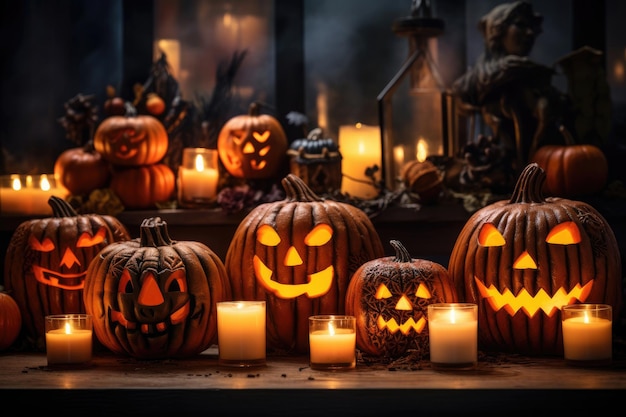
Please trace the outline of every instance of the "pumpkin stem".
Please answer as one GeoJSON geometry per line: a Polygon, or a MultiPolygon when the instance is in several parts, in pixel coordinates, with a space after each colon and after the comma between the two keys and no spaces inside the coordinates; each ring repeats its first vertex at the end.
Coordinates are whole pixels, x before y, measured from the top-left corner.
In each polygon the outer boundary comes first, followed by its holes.
{"type": "Polygon", "coordinates": [[[257,102],[252,102],[251,104],[250,102],[248,113],[249,116],[259,116],[260,112],[260,104],[257,102]]]}
{"type": "Polygon", "coordinates": [[[320,127],[312,129],[307,136],[307,139],[314,140],[319,140],[323,135],[323,131],[320,127]]]}
{"type": "Polygon", "coordinates": [[[140,243],[142,247],[153,247],[168,246],[176,243],[170,238],[167,227],[167,223],[159,217],[152,218],[143,219],[140,229],[140,243]]]}
{"type": "Polygon", "coordinates": [[[56,196],[51,196],[48,201],[49,206],[52,208],[54,217],[74,217],[79,215],[74,208],[64,199],[56,196]]]}
{"type": "Polygon", "coordinates": [[[294,174],[290,173],[282,181],[282,185],[286,192],[286,200],[291,201],[301,201],[306,202],[325,201],[321,198],[310,189],[302,179],[294,174]]]}
{"type": "Polygon", "coordinates": [[[394,248],[395,252],[395,257],[392,261],[402,263],[411,262],[412,259],[408,251],[405,247],[400,241],[396,240],[391,240],[390,243],[393,248],[394,248]]]}
{"type": "Polygon", "coordinates": [[[513,204],[518,203],[541,203],[545,201],[542,190],[546,177],[545,172],[537,163],[531,163],[526,166],[520,175],[517,181],[509,203],[513,204]]]}

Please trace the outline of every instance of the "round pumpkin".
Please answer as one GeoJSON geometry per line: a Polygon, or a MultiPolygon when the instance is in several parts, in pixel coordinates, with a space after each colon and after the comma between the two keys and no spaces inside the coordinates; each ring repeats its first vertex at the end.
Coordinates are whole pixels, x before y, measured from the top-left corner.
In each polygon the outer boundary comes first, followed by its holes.
{"type": "Polygon", "coordinates": [[[0,351],[3,351],[9,348],[17,339],[21,331],[22,323],[21,313],[17,303],[7,292],[0,291],[0,351]]]}
{"type": "Polygon", "coordinates": [[[94,147],[105,159],[115,165],[130,166],[135,166],[159,163],[167,153],[169,143],[168,135],[164,126],[157,118],[149,115],[134,115],[132,116],[109,116],[100,123],[94,135],[94,147]]]}
{"type": "Polygon", "coordinates": [[[96,189],[104,188],[107,186],[111,176],[109,163],[103,158],[101,154],[94,149],[93,142],[89,142],[86,146],[68,149],[61,153],[55,162],[54,169],[55,178],[73,195],[85,195],[96,189]]]}
{"type": "Polygon", "coordinates": [[[5,261],[5,286],[19,305],[26,336],[39,347],[45,338],[44,317],[51,314],[80,313],[85,311],[82,297],[85,275],[90,262],[104,247],[111,243],[130,239],[130,235],[124,225],[116,217],[96,214],[78,214],[64,199],[54,196],[49,199],[49,204],[52,208],[53,216],[28,220],[19,225],[12,236],[7,249],[5,261]]]}
{"type": "Polygon", "coordinates": [[[420,202],[424,204],[428,204],[437,202],[443,190],[443,179],[435,165],[430,161],[426,160],[422,162],[414,160],[406,163],[403,167],[400,175],[405,186],[409,191],[417,195],[420,202]]]}
{"type": "Polygon", "coordinates": [[[260,114],[260,107],[258,103],[254,102],[250,104],[248,114],[236,116],[228,120],[220,130],[217,141],[217,146],[220,159],[224,167],[232,177],[250,179],[268,179],[276,176],[285,161],[288,144],[286,134],[280,122],[273,116],[266,114],[260,114]]]}
{"type": "Polygon", "coordinates": [[[366,262],[354,273],[348,288],[346,298],[346,314],[356,317],[357,333],[356,345],[362,352],[376,357],[397,358],[413,350],[425,355],[429,352],[427,317],[427,306],[432,303],[457,302],[456,290],[446,268],[439,264],[428,260],[412,258],[402,243],[391,239],[390,243],[395,251],[395,256],[383,257],[366,262]]]}
{"type": "Polygon", "coordinates": [[[230,285],[223,262],[210,248],[200,242],[172,240],[169,235],[166,222],[157,217],[144,219],[141,225],[139,239],[112,244],[103,249],[98,257],[90,264],[85,281],[84,300],[87,313],[92,315],[95,334],[100,343],[115,353],[128,355],[142,359],[158,359],[176,357],[187,357],[198,354],[216,342],[217,336],[216,302],[231,300],[230,285]]]}
{"type": "Polygon", "coordinates": [[[535,355],[562,355],[563,350],[560,313],[561,306],[578,303],[598,303],[611,305],[614,311],[621,311],[621,264],[619,248],[611,227],[598,211],[584,202],[555,197],[544,198],[542,192],[546,174],[538,164],[530,163],[519,177],[510,200],[502,200],[479,209],[469,218],[457,238],[451,254],[448,270],[461,300],[479,304],[479,344],[484,350],[504,351],[535,355]]]}
{"type": "Polygon", "coordinates": [[[146,209],[155,208],[156,203],[163,203],[168,201],[173,198],[176,184],[176,178],[174,173],[171,168],[165,164],[154,164],[135,167],[119,167],[113,171],[110,186],[111,190],[116,194],[126,209],[146,209]]]}
{"type": "Polygon", "coordinates": [[[241,222],[234,234],[226,254],[225,263],[230,279],[235,299],[266,301],[267,317],[267,348],[302,353],[309,350],[308,329],[308,316],[323,314],[344,314],[346,293],[351,276],[363,263],[384,255],[381,241],[371,221],[363,211],[347,203],[321,199],[297,176],[289,174],[281,181],[286,193],[286,199],[257,205],[241,222]]]}
{"type": "Polygon", "coordinates": [[[546,195],[562,197],[575,197],[595,194],[603,190],[607,182],[609,171],[608,162],[603,151],[596,146],[587,144],[580,144],[576,145],[546,145],[538,149],[531,158],[531,162],[536,162],[546,173],[546,180],[544,190],[546,195]]]}

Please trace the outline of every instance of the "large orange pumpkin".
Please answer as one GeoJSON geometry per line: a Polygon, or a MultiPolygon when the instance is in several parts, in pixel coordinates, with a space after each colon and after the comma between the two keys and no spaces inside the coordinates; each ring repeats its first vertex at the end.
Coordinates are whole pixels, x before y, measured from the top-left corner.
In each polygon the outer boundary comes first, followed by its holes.
{"type": "Polygon", "coordinates": [[[94,331],[99,341],[111,351],[143,359],[154,359],[176,357],[186,357],[198,354],[217,341],[217,325],[216,302],[231,300],[230,286],[223,263],[212,250],[200,242],[172,240],[169,235],[166,222],[157,217],[145,219],[141,225],[140,238],[112,244],[103,249],[90,265],[85,279],[84,300],[86,311],[93,316],[94,331]]]}
{"type": "Polygon", "coordinates": [[[258,103],[254,102],[250,105],[248,114],[235,116],[226,122],[218,134],[217,146],[220,159],[224,167],[233,177],[249,179],[268,179],[276,176],[287,157],[286,153],[288,146],[287,137],[281,124],[276,118],[268,114],[260,114],[260,107],[258,103]]]}
{"type": "Polygon", "coordinates": [[[458,301],[455,287],[445,267],[429,260],[412,258],[404,246],[398,240],[391,240],[390,244],[395,249],[395,256],[383,257],[366,262],[355,272],[348,287],[346,299],[346,314],[355,316],[357,323],[357,348],[370,355],[388,358],[397,358],[413,350],[426,355],[429,351],[427,319],[427,305],[435,303],[458,301]]]}
{"type": "Polygon", "coordinates": [[[308,317],[314,314],[344,314],[346,293],[351,276],[364,263],[384,255],[381,241],[371,221],[363,211],[356,207],[345,203],[320,199],[299,177],[289,173],[281,182],[286,192],[286,199],[257,206],[244,218],[236,230],[227,252],[225,263],[231,281],[234,299],[267,301],[267,348],[283,351],[308,352],[308,317]]]}
{"type": "Polygon", "coordinates": [[[619,248],[611,227],[598,211],[586,203],[562,198],[544,198],[542,192],[546,174],[537,163],[530,163],[521,173],[511,198],[484,207],[473,214],[462,229],[453,248],[448,269],[461,300],[477,303],[479,307],[479,343],[482,349],[540,355],[563,355],[560,315],[562,305],[580,303],[598,303],[611,305],[614,311],[619,312],[621,307],[621,264],[619,248]]]}
{"type": "Polygon", "coordinates": [[[5,262],[5,285],[20,307],[24,328],[27,337],[40,346],[45,336],[44,329],[44,317],[51,314],[80,313],[85,311],[82,298],[85,275],[90,262],[101,249],[114,242],[128,240],[130,236],[124,225],[116,217],[96,214],[79,214],[63,199],[53,196],[48,200],[53,212],[53,217],[28,220],[20,224],[13,234],[7,250],[5,262]]]}
{"type": "Polygon", "coordinates": [[[546,173],[545,191],[546,195],[562,197],[575,197],[595,194],[603,190],[607,182],[609,170],[607,159],[601,149],[593,145],[585,144],[575,145],[546,145],[538,149],[531,158],[531,162],[536,162],[546,173]]]}
{"type": "Polygon", "coordinates": [[[167,153],[169,142],[167,131],[161,122],[155,117],[148,115],[135,115],[133,116],[110,116],[103,120],[96,130],[94,137],[94,147],[103,157],[114,165],[131,166],[147,165],[160,162],[167,153]]]}

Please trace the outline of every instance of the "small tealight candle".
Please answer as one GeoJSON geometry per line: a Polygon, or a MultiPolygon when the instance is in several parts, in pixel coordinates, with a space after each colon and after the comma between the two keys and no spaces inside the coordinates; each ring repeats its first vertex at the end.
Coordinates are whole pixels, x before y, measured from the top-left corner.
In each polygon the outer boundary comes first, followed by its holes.
{"type": "Polygon", "coordinates": [[[199,208],[209,206],[216,200],[219,176],[218,165],[218,151],[215,149],[197,148],[187,148],[183,150],[183,156],[182,163],[178,171],[178,197],[179,203],[182,207],[195,208],[199,208]]]}
{"type": "Polygon", "coordinates": [[[577,365],[598,365],[610,363],[612,359],[612,306],[603,304],[575,304],[563,306],[561,312],[562,318],[563,343],[565,360],[570,364],[577,365]]]}
{"type": "Polygon", "coordinates": [[[344,370],[356,368],[356,320],[354,316],[334,315],[319,315],[309,317],[309,329],[310,365],[312,369],[321,370],[344,370]]]}
{"type": "Polygon", "coordinates": [[[266,362],[266,301],[225,301],[217,303],[218,349],[219,364],[227,366],[242,367],[263,366],[266,362]]]}
{"type": "Polygon", "coordinates": [[[92,361],[92,339],[93,341],[92,318],[90,315],[82,314],[64,314],[62,315],[50,315],[45,317],[45,333],[47,362],[49,366],[66,365],[85,365],[92,361]]]}
{"type": "Polygon", "coordinates": [[[428,305],[428,324],[431,366],[435,369],[474,369],[477,364],[478,312],[476,304],[466,303],[437,303],[428,305]]]}

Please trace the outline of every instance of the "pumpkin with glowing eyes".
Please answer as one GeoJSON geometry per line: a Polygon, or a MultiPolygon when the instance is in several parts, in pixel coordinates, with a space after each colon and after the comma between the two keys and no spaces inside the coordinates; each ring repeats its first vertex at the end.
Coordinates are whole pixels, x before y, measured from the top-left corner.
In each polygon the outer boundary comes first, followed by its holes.
{"type": "Polygon", "coordinates": [[[289,174],[281,181],[286,193],[286,199],[257,206],[243,219],[234,234],[227,252],[225,262],[235,299],[266,301],[267,317],[267,348],[279,351],[304,353],[309,350],[308,329],[308,316],[322,314],[343,314],[345,310],[345,296],[351,276],[363,263],[383,256],[384,252],[380,239],[371,221],[363,211],[347,203],[321,199],[297,175],[289,174]]]}
{"type": "Polygon", "coordinates": [[[45,337],[44,317],[51,314],[80,313],[85,311],[82,297],[86,272],[91,261],[102,249],[113,242],[130,240],[130,236],[124,225],[113,216],[94,214],[78,214],[64,199],[54,196],[48,200],[53,212],[53,217],[28,220],[19,225],[13,234],[6,253],[5,266],[5,285],[19,305],[26,337],[40,348],[45,337]]]}
{"type": "Polygon", "coordinates": [[[446,268],[437,263],[428,260],[411,258],[405,247],[399,241],[393,240],[389,242],[395,250],[395,256],[386,257],[368,261],[357,270],[350,281],[346,298],[346,314],[355,316],[357,323],[357,333],[356,345],[362,352],[376,357],[397,358],[413,350],[425,355],[429,351],[427,317],[427,306],[432,303],[457,302],[456,290],[446,268]]]}
{"type": "Polygon", "coordinates": [[[101,251],[100,255],[90,263],[85,283],[84,300],[86,311],[93,316],[93,328],[98,340],[114,353],[125,354],[141,359],[157,359],[192,356],[200,353],[217,341],[217,327],[216,302],[231,300],[230,286],[223,263],[212,250],[200,242],[172,240],[168,234],[166,222],[157,217],[145,219],[141,225],[140,238],[110,245],[101,251]]]}
{"type": "Polygon", "coordinates": [[[535,355],[561,355],[563,351],[560,312],[561,306],[579,303],[599,303],[612,305],[614,311],[621,311],[621,264],[619,248],[614,233],[602,215],[587,203],[561,198],[543,198],[542,191],[546,174],[537,163],[530,163],[521,173],[510,200],[503,200],[484,207],[473,214],[460,232],[452,251],[448,270],[456,286],[460,298],[479,305],[479,347],[486,350],[504,351],[535,355]]]}
{"type": "Polygon", "coordinates": [[[268,179],[276,176],[287,157],[288,142],[286,134],[279,121],[274,117],[268,114],[260,114],[260,105],[255,102],[250,104],[248,114],[235,116],[227,121],[221,129],[217,141],[218,154],[223,166],[233,177],[248,179],[268,179]]]}

